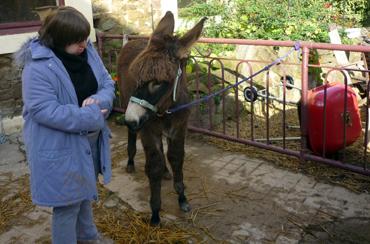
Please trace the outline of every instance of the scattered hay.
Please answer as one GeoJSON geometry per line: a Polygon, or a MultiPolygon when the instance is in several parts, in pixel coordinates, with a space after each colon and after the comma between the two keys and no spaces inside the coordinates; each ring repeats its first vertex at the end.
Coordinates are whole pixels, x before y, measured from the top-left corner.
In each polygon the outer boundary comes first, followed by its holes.
{"type": "MultiPolygon", "coordinates": [[[[217,204],[222,204],[222,202],[213,203],[208,205],[193,209],[190,217],[186,216],[176,216],[179,218],[175,221],[171,220],[167,220],[164,216],[169,210],[161,213],[162,220],[160,226],[156,227],[150,227],[150,215],[136,211],[111,192],[98,184],[99,198],[99,202],[93,204],[94,209],[95,223],[100,231],[114,239],[118,243],[190,243],[208,243],[204,238],[204,233],[216,243],[229,243],[214,237],[210,230],[197,221],[199,216],[214,217],[223,217],[219,213],[224,210],[221,208],[214,208],[217,204]],[[114,199],[117,204],[112,207],[107,207],[103,202],[114,199]]],[[[205,194],[205,192],[200,193],[205,194]]]]}
{"type": "Polygon", "coordinates": [[[34,208],[35,206],[31,201],[29,182],[29,175],[25,175],[17,179],[13,179],[11,173],[0,174],[0,234],[8,230],[9,230],[10,226],[19,226],[21,225],[32,226],[44,220],[40,219],[36,221],[23,217],[23,214],[30,210],[34,208]]]}
{"type": "MultiPolygon", "coordinates": [[[[150,215],[136,211],[129,205],[104,187],[98,183],[99,202],[93,202],[94,215],[95,223],[99,231],[104,235],[114,239],[116,243],[180,243],[208,243],[204,238],[204,234],[212,238],[215,243],[227,243],[216,239],[209,230],[196,221],[196,216],[221,216],[216,213],[223,210],[219,208],[211,208],[219,203],[212,204],[192,210],[192,217],[180,216],[180,221],[168,221],[162,216],[161,226],[155,227],[149,227],[150,215]],[[114,202],[113,206],[105,203],[114,202]]],[[[0,234],[6,232],[13,226],[22,226],[31,227],[37,224],[42,224],[46,218],[40,218],[36,221],[23,217],[28,211],[32,211],[36,206],[31,200],[29,181],[29,175],[27,174],[17,179],[13,179],[11,173],[0,175],[0,234]]],[[[36,244],[51,244],[51,238],[49,235],[38,240],[36,244]]],[[[13,243],[20,241],[25,237],[21,234],[13,239],[13,243]]]]}

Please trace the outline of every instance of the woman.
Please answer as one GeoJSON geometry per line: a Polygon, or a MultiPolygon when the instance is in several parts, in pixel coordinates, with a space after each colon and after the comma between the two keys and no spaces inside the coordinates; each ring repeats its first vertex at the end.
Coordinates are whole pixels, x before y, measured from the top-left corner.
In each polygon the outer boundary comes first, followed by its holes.
{"type": "Polygon", "coordinates": [[[97,53],[92,47],[88,37],[90,33],[90,24],[82,14],[72,7],[60,7],[47,17],[39,31],[38,36],[24,44],[14,57],[16,64],[24,68],[22,75],[23,109],[23,117],[25,121],[23,129],[27,157],[31,172],[30,176],[32,201],[37,205],[53,207],[53,214],[51,232],[53,244],[92,243],[115,243],[99,234],[93,222],[92,201],[98,201],[98,194],[96,182],[99,173],[103,174],[105,185],[111,181],[111,166],[109,137],[110,133],[106,120],[111,110],[114,97],[114,83],[104,66],[97,53]]]}

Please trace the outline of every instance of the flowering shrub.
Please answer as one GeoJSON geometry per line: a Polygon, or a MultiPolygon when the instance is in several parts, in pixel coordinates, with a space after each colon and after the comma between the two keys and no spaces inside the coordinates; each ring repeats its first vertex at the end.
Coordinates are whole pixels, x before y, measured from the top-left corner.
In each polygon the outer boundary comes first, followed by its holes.
{"type": "MultiPolygon", "coordinates": [[[[204,27],[203,36],[207,37],[220,38],[255,39],[289,40],[294,41],[298,40],[319,42],[326,43],[330,43],[327,27],[330,23],[339,21],[341,14],[338,9],[331,6],[329,2],[325,2],[314,0],[310,0],[290,1],[289,10],[287,1],[283,0],[243,0],[227,1],[211,0],[206,3],[199,3],[195,1],[190,6],[179,11],[180,18],[197,21],[201,18],[205,16],[209,17],[208,24],[204,27]]],[[[348,44],[344,32],[340,31],[344,43],[348,44]]],[[[346,24],[354,23],[347,21],[346,24]]],[[[351,0],[354,1],[364,1],[362,0],[351,0]]],[[[340,6],[336,3],[335,6],[340,6]]]]}
{"type": "Polygon", "coordinates": [[[114,82],[115,80],[115,93],[117,97],[118,95],[119,97],[120,93],[118,90],[118,78],[116,73],[110,73],[110,74],[112,78],[114,82]]]}
{"type": "MultiPolygon", "coordinates": [[[[309,67],[308,70],[309,73],[313,74],[314,77],[316,81],[316,85],[318,86],[323,84],[324,79],[326,75],[327,74],[322,72],[324,71],[319,67],[309,67]]],[[[320,65],[319,59],[319,55],[315,49],[311,49],[309,55],[309,64],[320,65]]]]}
{"type": "MultiPolygon", "coordinates": [[[[337,12],[342,15],[340,16],[339,17],[338,14],[336,19],[340,19],[343,14],[345,18],[345,28],[353,27],[352,24],[357,26],[358,27],[360,27],[356,25],[360,22],[362,26],[370,26],[369,17],[370,19],[369,13],[368,15],[370,8],[370,1],[366,0],[335,0],[331,1],[330,1],[329,5],[333,2],[333,8],[338,10],[337,12]],[[357,23],[352,23],[355,21],[357,23]],[[345,4],[344,8],[343,4],[345,4]],[[347,25],[349,24],[350,26],[347,25]]],[[[343,22],[341,20],[340,25],[342,26],[343,22]]]]}

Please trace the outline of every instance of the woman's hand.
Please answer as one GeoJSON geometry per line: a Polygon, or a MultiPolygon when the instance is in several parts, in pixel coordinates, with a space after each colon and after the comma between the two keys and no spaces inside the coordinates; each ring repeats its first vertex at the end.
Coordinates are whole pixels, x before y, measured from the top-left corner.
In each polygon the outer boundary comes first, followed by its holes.
{"type": "MultiPolygon", "coordinates": [[[[99,100],[96,100],[92,98],[88,98],[84,100],[82,106],[83,107],[87,106],[86,105],[94,103],[94,102],[98,104],[96,105],[99,105],[99,100]]],[[[105,110],[101,110],[102,115],[104,115],[107,111],[107,109],[103,109],[105,110]]]]}
{"type": "Polygon", "coordinates": [[[91,104],[95,102],[98,104],[99,104],[98,100],[96,100],[92,98],[88,98],[84,100],[82,104],[82,107],[84,107],[89,104],[91,104]]]}

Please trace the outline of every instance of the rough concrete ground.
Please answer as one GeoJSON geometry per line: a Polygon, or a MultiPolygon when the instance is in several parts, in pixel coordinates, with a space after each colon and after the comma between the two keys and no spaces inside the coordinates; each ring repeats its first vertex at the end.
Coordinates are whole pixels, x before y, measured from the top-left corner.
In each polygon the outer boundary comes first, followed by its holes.
{"type": "MultiPolygon", "coordinates": [[[[229,152],[224,151],[215,146],[206,144],[189,138],[186,143],[186,155],[184,169],[184,180],[186,187],[186,193],[192,210],[187,213],[182,212],[177,203],[177,198],[171,181],[162,181],[162,221],[182,221],[184,216],[193,218],[197,225],[205,227],[209,234],[204,233],[204,239],[209,243],[219,243],[223,241],[230,243],[279,243],[283,244],[298,243],[370,243],[370,195],[365,193],[358,194],[343,187],[316,180],[311,176],[278,168],[268,162],[249,158],[241,153],[229,152]]],[[[112,172],[112,182],[105,186],[136,210],[150,214],[148,181],[144,173],[144,156],[140,141],[137,142],[138,149],[136,157],[136,171],[131,174],[126,173],[125,168],[127,160],[126,151],[127,136],[126,127],[115,124],[115,117],[108,120],[113,136],[111,140],[112,156],[115,166],[112,172]]],[[[50,236],[51,208],[35,207],[24,213],[24,219],[37,220],[32,226],[19,224],[0,234],[0,243],[36,243],[42,238],[50,236]]],[[[24,151],[22,133],[14,133],[6,143],[0,144],[0,173],[11,172],[14,179],[29,173],[24,151]]],[[[2,202],[10,196],[1,196],[2,202]]]]}

